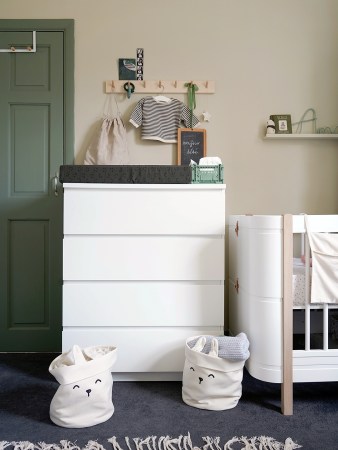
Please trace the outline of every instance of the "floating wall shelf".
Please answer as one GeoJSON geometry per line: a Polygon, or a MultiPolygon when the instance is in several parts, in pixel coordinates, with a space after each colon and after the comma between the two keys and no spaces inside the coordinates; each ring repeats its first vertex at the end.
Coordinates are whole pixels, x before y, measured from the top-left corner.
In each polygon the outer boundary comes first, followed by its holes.
{"type": "Polygon", "coordinates": [[[208,80],[203,81],[189,80],[188,81],[174,80],[167,81],[163,80],[154,80],[156,81],[148,80],[109,80],[105,82],[105,93],[126,93],[124,86],[128,81],[134,85],[135,89],[134,93],[144,94],[147,93],[158,93],[156,94],[167,93],[176,94],[183,93],[187,93],[187,88],[184,84],[192,82],[197,85],[198,89],[195,94],[211,94],[215,93],[215,82],[208,80]]]}
{"type": "Polygon", "coordinates": [[[266,134],[264,138],[265,139],[278,139],[308,139],[338,139],[338,134],[331,134],[327,133],[327,134],[323,133],[320,133],[316,134],[266,134]]]}

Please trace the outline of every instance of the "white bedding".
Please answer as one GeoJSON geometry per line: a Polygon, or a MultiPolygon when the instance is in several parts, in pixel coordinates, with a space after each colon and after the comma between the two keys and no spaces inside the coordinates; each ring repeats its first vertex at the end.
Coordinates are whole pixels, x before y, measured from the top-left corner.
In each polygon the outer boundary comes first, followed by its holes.
{"type": "Polygon", "coordinates": [[[338,287],[338,234],[336,233],[309,232],[309,228],[307,232],[311,249],[312,261],[312,284],[311,293],[312,297],[316,302],[321,303],[338,304],[337,285],[338,287]]]}
{"type": "Polygon", "coordinates": [[[293,258],[293,306],[305,306],[305,266],[301,259],[302,258],[293,258]]]}

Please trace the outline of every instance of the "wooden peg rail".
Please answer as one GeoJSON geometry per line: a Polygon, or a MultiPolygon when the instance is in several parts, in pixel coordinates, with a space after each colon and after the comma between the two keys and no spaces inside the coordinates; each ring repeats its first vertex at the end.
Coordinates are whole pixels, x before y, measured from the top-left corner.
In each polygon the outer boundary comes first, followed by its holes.
{"type": "Polygon", "coordinates": [[[151,81],[147,80],[106,80],[105,93],[126,93],[124,86],[128,81],[134,85],[135,87],[134,93],[138,94],[155,93],[159,94],[164,93],[176,94],[183,93],[187,93],[187,88],[184,84],[192,82],[197,85],[198,89],[195,94],[211,94],[215,93],[215,82],[210,80],[200,81],[190,80],[186,81],[174,80],[169,81],[161,80],[151,81]]]}

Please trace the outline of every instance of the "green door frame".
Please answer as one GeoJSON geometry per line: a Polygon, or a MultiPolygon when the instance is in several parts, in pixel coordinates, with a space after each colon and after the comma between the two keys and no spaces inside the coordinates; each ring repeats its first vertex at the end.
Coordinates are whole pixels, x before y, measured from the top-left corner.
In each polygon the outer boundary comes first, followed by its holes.
{"type": "Polygon", "coordinates": [[[74,164],[74,19],[0,19],[0,31],[58,31],[62,31],[64,35],[64,123],[64,164],[74,164]]]}

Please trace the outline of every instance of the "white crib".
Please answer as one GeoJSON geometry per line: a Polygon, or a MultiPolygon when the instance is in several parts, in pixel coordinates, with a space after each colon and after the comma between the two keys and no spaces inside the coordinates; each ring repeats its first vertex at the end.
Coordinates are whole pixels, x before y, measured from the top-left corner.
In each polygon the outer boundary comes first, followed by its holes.
{"type": "MultiPolygon", "coordinates": [[[[311,296],[311,254],[306,232],[304,215],[270,215],[266,216],[254,215],[235,215],[229,217],[229,326],[231,334],[237,334],[242,331],[246,332],[250,342],[250,357],[245,365],[252,376],[263,381],[278,383],[282,383],[282,413],[290,416],[293,410],[292,382],[338,381],[338,304],[315,303],[311,296]],[[301,262],[296,256],[304,256],[301,262]]],[[[338,233],[338,215],[307,216],[312,232],[338,233]]]]}

